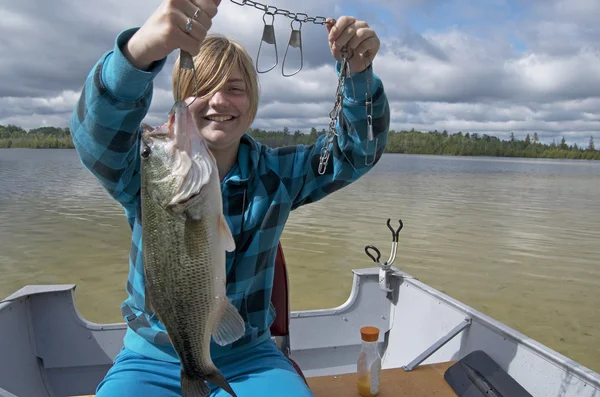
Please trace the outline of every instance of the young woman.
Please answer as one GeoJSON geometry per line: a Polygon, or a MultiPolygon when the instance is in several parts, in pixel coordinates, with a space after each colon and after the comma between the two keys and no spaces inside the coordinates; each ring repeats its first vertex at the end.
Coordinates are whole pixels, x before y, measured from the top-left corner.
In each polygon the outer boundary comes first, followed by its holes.
{"type": "MultiPolygon", "coordinates": [[[[379,159],[386,145],[390,118],[389,105],[380,79],[373,73],[371,63],[380,47],[379,38],[366,22],[345,16],[327,25],[327,38],[339,73],[340,48],[346,45],[355,52],[349,62],[353,78],[344,84],[343,121],[336,126],[338,136],[329,149],[331,156],[324,174],[318,172],[319,158],[326,141],[322,135],[315,145],[269,148],[257,142],[246,133],[256,115],[259,99],[257,76],[251,57],[240,44],[220,35],[207,35],[218,8],[220,0],[165,0],[142,27],[126,30],[118,35],[114,48],[103,55],[90,72],[71,120],[72,137],[83,165],[97,178],[108,194],[123,206],[132,231],[127,297],[122,306],[122,313],[128,325],[123,348],[97,390],[97,397],[156,396],[181,396],[179,359],[169,342],[164,327],[145,306],[141,246],[139,133],[152,98],[153,80],[163,67],[168,54],[179,47],[193,55],[201,94],[190,106],[195,122],[217,160],[221,183],[225,215],[236,244],[236,251],[227,254],[227,295],[245,320],[246,332],[242,338],[228,346],[211,345],[211,356],[238,396],[275,396],[304,397],[313,395],[291,364],[270,339],[269,329],[275,314],[270,302],[277,245],[290,211],[302,205],[314,202],[348,185],[369,171],[379,159]],[[367,148],[367,110],[372,112],[373,139],[367,148]],[[368,109],[365,103],[367,99],[373,103],[368,109]],[[191,20],[192,29],[185,30],[191,20]]],[[[190,74],[181,77],[184,97],[194,96],[197,90],[190,74]]],[[[227,397],[227,393],[211,384],[212,396],[227,397]]],[[[175,92],[179,71],[177,64],[173,73],[173,86],[175,92]]]]}

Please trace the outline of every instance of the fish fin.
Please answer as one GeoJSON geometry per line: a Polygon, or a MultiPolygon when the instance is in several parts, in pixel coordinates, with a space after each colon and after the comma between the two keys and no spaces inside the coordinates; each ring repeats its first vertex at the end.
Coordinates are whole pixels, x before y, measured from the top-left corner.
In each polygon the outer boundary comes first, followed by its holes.
{"type": "Polygon", "coordinates": [[[218,322],[212,335],[215,342],[221,346],[223,346],[232,343],[242,337],[245,333],[245,323],[237,309],[231,302],[227,296],[225,296],[221,303],[219,310],[220,317],[218,322]]]}
{"type": "Polygon", "coordinates": [[[204,379],[197,377],[189,377],[182,369],[181,374],[181,379],[182,397],[206,397],[210,394],[211,390],[209,386],[205,383],[204,379]]]}
{"type": "Polygon", "coordinates": [[[235,250],[236,246],[235,242],[230,229],[226,220],[225,219],[223,214],[221,213],[218,218],[218,228],[220,236],[223,240],[226,251],[232,252],[235,250]]]}
{"type": "Polygon", "coordinates": [[[233,397],[238,397],[228,382],[219,370],[215,369],[215,371],[207,374],[204,377],[205,380],[217,386],[228,393],[233,397]]]}

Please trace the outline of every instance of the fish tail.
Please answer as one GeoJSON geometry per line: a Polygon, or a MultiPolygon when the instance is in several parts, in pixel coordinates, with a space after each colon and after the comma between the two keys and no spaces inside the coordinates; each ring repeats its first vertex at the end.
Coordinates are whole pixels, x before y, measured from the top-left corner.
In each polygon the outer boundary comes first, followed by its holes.
{"type": "Polygon", "coordinates": [[[227,392],[233,397],[237,397],[237,396],[221,372],[216,369],[212,372],[198,377],[189,377],[182,369],[181,376],[182,397],[205,397],[209,395],[211,391],[209,387],[205,382],[205,380],[217,386],[227,392]]]}
{"type": "Polygon", "coordinates": [[[189,376],[183,371],[181,371],[181,379],[182,397],[206,397],[210,394],[211,390],[209,386],[205,382],[203,378],[197,377],[193,377],[189,376]]]}

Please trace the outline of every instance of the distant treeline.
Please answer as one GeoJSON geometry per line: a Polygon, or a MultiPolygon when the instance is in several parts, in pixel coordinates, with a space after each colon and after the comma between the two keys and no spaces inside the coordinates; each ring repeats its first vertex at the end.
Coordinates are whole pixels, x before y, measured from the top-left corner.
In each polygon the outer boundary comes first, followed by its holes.
{"type": "Polygon", "coordinates": [[[42,127],[30,130],[29,132],[20,127],[14,125],[0,126],[0,148],[74,148],[71,138],[70,132],[68,128],[42,127]]]}
{"type": "MultiPolygon", "coordinates": [[[[590,137],[587,147],[580,147],[576,144],[567,145],[564,136],[559,144],[555,142],[548,144],[540,142],[536,132],[532,137],[528,134],[524,140],[516,139],[512,132],[509,140],[502,140],[494,136],[483,134],[459,132],[451,135],[446,131],[441,132],[435,131],[423,132],[414,130],[408,131],[390,131],[389,141],[385,152],[390,153],[424,154],[441,155],[472,156],[518,157],[535,158],[560,158],[573,159],[600,160],[600,151],[595,149],[593,137],[590,137]]],[[[43,127],[27,131],[17,126],[11,125],[6,126],[0,125],[0,148],[73,148],[69,128],[43,127]]],[[[278,147],[297,144],[310,144],[315,142],[318,136],[325,133],[325,128],[320,131],[313,127],[309,134],[303,134],[298,130],[292,133],[287,127],[282,131],[269,131],[251,128],[249,133],[259,141],[271,147],[278,147]]]]}

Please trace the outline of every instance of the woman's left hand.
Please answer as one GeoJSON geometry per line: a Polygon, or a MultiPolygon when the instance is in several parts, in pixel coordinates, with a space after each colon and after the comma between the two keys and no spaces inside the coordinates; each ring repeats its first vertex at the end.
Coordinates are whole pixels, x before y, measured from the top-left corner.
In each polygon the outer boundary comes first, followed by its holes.
{"type": "MultiPolygon", "coordinates": [[[[350,16],[341,16],[334,25],[330,23],[326,24],[329,34],[329,44],[333,57],[339,62],[341,62],[341,50],[344,45],[353,53],[349,60],[350,69],[352,74],[360,73],[366,69],[371,63],[375,57],[380,47],[380,41],[374,30],[364,21],[359,21],[355,18],[350,16]]],[[[328,22],[333,21],[329,17],[328,22]]]]}

